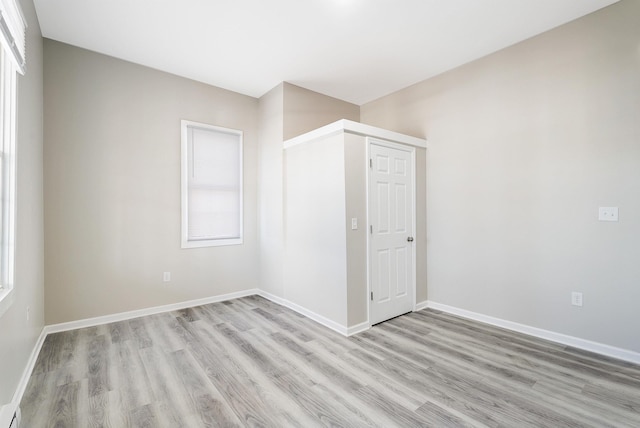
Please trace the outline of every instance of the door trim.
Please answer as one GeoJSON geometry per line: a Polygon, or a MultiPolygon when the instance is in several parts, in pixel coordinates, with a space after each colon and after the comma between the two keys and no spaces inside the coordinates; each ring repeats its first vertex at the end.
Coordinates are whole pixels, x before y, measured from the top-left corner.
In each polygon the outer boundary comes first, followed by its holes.
{"type": "MultiPolygon", "coordinates": [[[[411,156],[412,171],[411,172],[411,180],[413,184],[411,205],[413,214],[412,219],[412,234],[416,238],[417,208],[416,158],[416,147],[392,142],[372,137],[366,137],[366,162],[367,166],[366,187],[366,206],[367,228],[371,228],[370,215],[370,182],[371,170],[370,166],[371,152],[371,144],[403,151],[409,152],[411,156]]],[[[371,233],[367,230],[367,260],[366,266],[367,270],[367,293],[365,297],[367,302],[367,324],[371,327],[371,275],[371,233]]],[[[417,268],[416,264],[417,260],[416,254],[417,240],[413,240],[412,263],[411,279],[410,283],[412,307],[414,311],[416,307],[416,282],[417,268]]]]}

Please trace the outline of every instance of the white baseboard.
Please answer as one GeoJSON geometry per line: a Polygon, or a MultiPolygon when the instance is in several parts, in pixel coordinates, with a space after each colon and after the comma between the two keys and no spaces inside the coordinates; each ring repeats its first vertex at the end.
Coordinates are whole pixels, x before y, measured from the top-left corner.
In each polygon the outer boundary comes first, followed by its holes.
{"type": "Polygon", "coordinates": [[[14,395],[12,402],[15,403],[15,407],[17,408],[22,398],[34,368],[40,351],[42,347],[47,334],[43,328],[33,349],[27,362],[27,365],[24,370],[14,395]]]}
{"type": "Polygon", "coordinates": [[[86,319],[56,324],[48,325],[44,327],[41,339],[43,342],[47,334],[55,333],[127,320],[144,316],[183,309],[191,307],[230,300],[253,295],[258,295],[295,311],[343,335],[348,336],[368,329],[370,326],[368,322],[349,327],[344,326],[292,302],[269,293],[258,289],[249,289],[244,291],[215,296],[172,304],[113,314],[86,319]]]}
{"type": "Polygon", "coordinates": [[[351,327],[347,327],[340,324],[314,312],[307,309],[288,300],[274,295],[270,293],[260,290],[258,290],[256,294],[278,304],[282,305],[311,319],[326,327],[335,331],[345,336],[349,336],[360,332],[370,328],[369,322],[362,323],[351,327]]]}
{"type": "Polygon", "coordinates": [[[71,330],[127,320],[144,316],[183,309],[207,304],[220,302],[258,294],[258,289],[250,289],[248,290],[221,295],[187,301],[137,310],[119,313],[63,323],[48,325],[44,328],[46,334],[71,330]]]}
{"type": "Polygon", "coordinates": [[[501,319],[430,301],[427,301],[427,307],[469,319],[504,328],[510,330],[580,349],[638,364],[640,364],[640,353],[595,342],[559,333],[501,319]]]}
{"type": "Polygon", "coordinates": [[[20,411],[19,406],[36,363],[40,351],[46,337],[45,328],[43,328],[32,350],[24,370],[15,391],[11,402],[5,405],[0,408],[0,428],[8,427],[12,420],[14,413],[17,413],[19,420],[20,411]]]}
{"type": "Polygon", "coordinates": [[[371,328],[371,324],[368,322],[364,322],[350,327],[348,327],[346,336],[349,336],[354,335],[367,330],[371,328]]]}
{"type": "Polygon", "coordinates": [[[425,309],[429,307],[429,301],[424,301],[416,303],[414,310],[415,311],[413,312],[418,311],[425,309]]]}

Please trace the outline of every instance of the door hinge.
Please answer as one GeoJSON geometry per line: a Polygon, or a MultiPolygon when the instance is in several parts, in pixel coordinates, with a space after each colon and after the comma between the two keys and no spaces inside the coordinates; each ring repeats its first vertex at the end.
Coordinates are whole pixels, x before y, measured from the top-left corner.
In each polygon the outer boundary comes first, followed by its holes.
{"type": "Polygon", "coordinates": [[[370,225],[370,234],[373,234],[373,227],[374,226],[370,225]]]}
{"type": "Polygon", "coordinates": [[[370,157],[369,164],[370,168],[372,168],[373,164],[372,160],[370,157]]]}
{"type": "Polygon", "coordinates": [[[372,293],[371,291],[370,296],[371,301],[373,301],[373,291],[372,293]]]}

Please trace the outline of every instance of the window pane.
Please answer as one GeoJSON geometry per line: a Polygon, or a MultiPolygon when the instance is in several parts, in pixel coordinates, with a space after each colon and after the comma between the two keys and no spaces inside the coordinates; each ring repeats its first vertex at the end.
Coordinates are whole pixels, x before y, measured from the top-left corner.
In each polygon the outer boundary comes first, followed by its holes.
{"type": "Polygon", "coordinates": [[[210,189],[190,188],[188,200],[189,202],[189,239],[206,239],[239,238],[240,234],[239,216],[240,206],[238,192],[233,190],[225,191],[210,189]]]}
{"type": "Polygon", "coordinates": [[[193,129],[191,150],[192,162],[192,172],[190,179],[192,184],[205,184],[217,186],[233,186],[237,187],[239,184],[239,176],[238,172],[239,162],[239,149],[238,136],[229,134],[219,133],[197,129],[193,129]]]}

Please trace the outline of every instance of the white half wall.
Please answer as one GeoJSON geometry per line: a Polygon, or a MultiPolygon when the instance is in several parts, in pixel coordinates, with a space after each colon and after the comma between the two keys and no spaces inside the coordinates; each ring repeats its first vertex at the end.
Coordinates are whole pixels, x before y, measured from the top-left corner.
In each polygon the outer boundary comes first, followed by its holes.
{"type": "Polygon", "coordinates": [[[340,325],[347,326],[347,260],[346,247],[344,134],[340,133],[309,144],[303,144],[288,148],[285,153],[286,200],[285,213],[285,253],[284,298],[315,313],[319,314],[340,325]]]}

